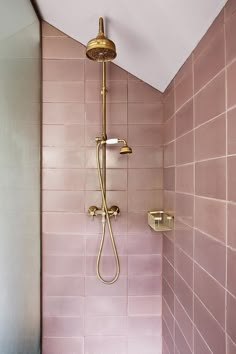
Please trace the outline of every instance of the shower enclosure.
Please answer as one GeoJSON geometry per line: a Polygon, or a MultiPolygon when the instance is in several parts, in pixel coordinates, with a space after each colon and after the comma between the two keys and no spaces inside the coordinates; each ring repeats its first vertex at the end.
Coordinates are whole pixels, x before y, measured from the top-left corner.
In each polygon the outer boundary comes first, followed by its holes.
{"type": "Polygon", "coordinates": [[[0,353],[5,354],[21,353],[26,354],[40,354],[40,107],[41,103],[40,46],[40,31],[39,22],[30,1],[26,0],[2,0],[0,7],[0,136],[0,201],[1,205],[0,224],[0,278],[1,282],[0,305],[0,353]]]}

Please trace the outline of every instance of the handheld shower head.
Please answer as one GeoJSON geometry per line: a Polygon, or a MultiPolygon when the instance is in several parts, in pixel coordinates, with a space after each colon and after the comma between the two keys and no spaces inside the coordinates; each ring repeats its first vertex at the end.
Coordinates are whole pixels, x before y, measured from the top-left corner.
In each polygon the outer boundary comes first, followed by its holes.
{"type": "Polygon", "coordinates": [[[89,41],[86,48],[86,55],[89,59],[94,61],[101,62],[112,61],[116,56],[116,47],[114,43],[114,42],[107,38],[104,34],[104,26],[103,19],[101,16],[99,19],[99,31],[97,37],[89,41]]]}
{"type": "Polygon", "coordinates": [[[121,142],[123,143],[123,145],[120,150],[120,154],[123,154],[132,153],[132,148],[128,146],[127,142],[125,141],[127,140],[115,138],[110,138],[112,139],[108,139],[103,142],[104,143],[108,144],[109,145],[117,144],[121,142]]]}
{"type": "Polygon", "coordinates": [[[126,144],[125,143],[123,147],[121,147],[120,152],[120,154],[125,154],[132,153],[132,148],[130,147],[126,144]]]}

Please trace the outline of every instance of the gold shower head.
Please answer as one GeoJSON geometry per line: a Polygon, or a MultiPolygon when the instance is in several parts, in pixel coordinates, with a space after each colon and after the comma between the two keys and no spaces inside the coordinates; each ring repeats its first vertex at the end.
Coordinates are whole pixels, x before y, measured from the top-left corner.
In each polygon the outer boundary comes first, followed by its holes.
{"type": "Polygon", "coordinates": [[[103,19],[101,16],[99,19],[99,31],[97,37],[89,41],[86,48],[86,56],[91,60],[99,62],[104,62],[113,60],[116,56],[116,47],[113,41],[104,36],[104,28],[103,19]]]}
{"type": "Polygon", "coordinates": [[[121,146],[120,153],[121,154],[125,154],[132,153],[132,148],[130,147],[126,144],[122,147],[121,146]]]}

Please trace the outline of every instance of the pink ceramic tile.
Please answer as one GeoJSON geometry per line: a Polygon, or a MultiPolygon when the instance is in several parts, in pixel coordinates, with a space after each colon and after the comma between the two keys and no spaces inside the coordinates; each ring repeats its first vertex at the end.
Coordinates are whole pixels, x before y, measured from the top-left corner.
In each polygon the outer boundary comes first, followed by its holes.
{"type": "Polygon", "coordinates": [[[173,241],[169,240],[166,236],[163,236],[163,254],[172,265],[174,265],[174,246],[173,241]]]}
{"type": "Polygon", "coordinates": [[[169,168],[164,168],[164,173],[163,177],[164,183],[164,189],[167,190],[175,190],[175,167],[167,167],[169,168]]]}
{"type": "Polygon", "coordinates": [[[163,321],[164,321],[171,335],[174,336],[174,316],[170,310],[170,309],[167,304],[165,300],[163,298],[163,302],[162,313],[163,321]]]}
{"type": "Polygon", "coordinates": [[[163,139],[165,144],[166,144],[174,140],[175,138],[175,130],[176,118],[174,115],[172,118],[168,119],[164,125],[164,127],[163,131],[164,135],[163,139]]]}
{"type": "Polygon", "coordinates": [[[233,156],[228,158],[227,167],[228,165],[228,200],[231,201],[236,202],[236,195],[235,182],[236,164],[236,156],[233,156]]]}
{"type": "Polygon", "coordinates": [[[155,89],[149,85],[143,82],[135,81],[131,81],[131,79],[128,83],[128,101],[131,103],[142,103],[140,102],[147,103],[156,103],[161,100],[161,96],[162,96],[161,92],[155,89]]]}
{"type": "Polygon", "coordinates": [[[162,202],[163,195],[161,190],[155,190],[151,191],[134,191],[128,192],[128,210],[129,212],[133,211],[137,212],[144,211],[153,210],[157,208],[158,210],[162,208],[163,203],[162,202]]]}
{"type": "Polygon", "coordinates": [[[43,278],[43,290],[44,296],[84,296],[85,292],[84,285],[84,277],[70,276],[50,276],[44,275],[43,278]]]}
{"type": "MultiPolygon", "coordinates": [[[[114,169],[121,168],[127,168],[127,156],[121,155],[118,150],[116,146],[115,147],[107,148],[107,168],[116,168],[114,169]]],[[[85,166],[87,168],[97,168],[96,157],[96,152],[95,147],[87,147],[85,153],[85,161],[86,159],[85,166]]],[[[133,150],[132,158],[133,158],[134,152],[133,150]]]]}
{"type": "Polygon", "coordinates": [[[231,337],[232,341],[236,342],[236,299],[233,297],[228,293],[227,294],[227,312],[226,314],[227,318],[227,322],[226,327],[227,325],[227,332],[230,337],[231,337]]]}
{"type": "Polygon", "coordinates": [[[195,263],[194,270],[194,289],[195,293],[219,323],[223,328],[225,324],[225,289],[209,275],[196,264],[195,263]]]}
{"type": "Polygon", "coordinates": [[[156,103],[128,103],[128,124],[153,124],[162,123],[163,121],[163,103],[160,101],[156,103]]]}
{"type": "Polygon", "coordinates": [[[128,313],[130,316],[147,315],[161,315],[161,296],[154,296],[150,297],[150,296],[141,297],[137,296],[133,297],[129,296],[128,299],[128,313]]]}
{"type": "MultiPolygon", "coordinates": [[[[235,39],[236,31],[236,24],[235,26],[236,20],[236,16],[235,12],[231,13],[231,16],[229,16],[229,12],[230,3],[227,10],[226,8],[226,17],[228,14],[228,17],[226,23],[226,55],[227,63],[228,63],[235,59],[236,55],[236,47],[234,37],[235,39]]],[[[231,11],[233,10],[231,7],[231,11]]],[[[233,5],[231,5],[232,6],[233,8],[233,5]]],[[[232,4],[232,0],[231,3],[232,4]]]]}
{"type": "Polygon", "coordinates": [[[228,141],[228,154],[236,154],[236,108],[234,109],[233,109],[227,113],[228,125],[227,137],[228,141]]]}
{"type": "Polygon", "coordinates": [[[163,322],[162,328],[163,338],[163,342],[166,344],[167,348],[167,352],[168,354],[170,353],[174,353],[174,343],[173,338],[170,333],[164,321],[163,322]]]}
{"type": "MultiPolygon", "coordinates": [[[[102,129],[101,125],[86,125],[85,128],[85,142],[86,146],[91,146],[95,147],[96,145],[96,137],[102,136],[102,129]]],[[[128,140],[127,139],[127,125],[111,125],[107,126],[107,134],[108,138],[120,138],[128,140]]],[[[116,148],[117,150],[118,155],[119,153],[119,147],[121,147],[121,145],[113,147],[113,149],[116,148]]]]}
{"type": "Polygon", "coordinates": [[[161,124],[149,125],[151,124],[139,124],[137,125],[129,125],[128,128],[128,139],[130,146],[159,146],[163,144],[163,125],[161,124]]]}
{"type": "MultiPolygon", "coordinates": [[[[127,190],[127,185],[128,181],[127,174],[128,171],[125,169],[117,169],[113,168],[115,169],[107,169],[106,174],[107,175],[106,186],[107,191],[123,191],[127,190]]],[[[85,189],[88,190],[100,190],[99,182],[98,177],[97,170],[95,169],[86,169],[85,175],[86,173],[85,189]]]]}
{"type": "Polygon", "coordinates": [[[227,340],[227,346],[228,354],[234,354],[236,351],[236,344],[232,341],[230,337],[228,335],[227,340]]]}
{"type": "Polygon", "coordinates": [[[83,169],[57,169],[54,168],[50,169],[43,169],[42,174],[43,172],[43,179],[42,177],[43,186],[43,190],[59,190],[57,191],[74,190],[72,191],[84,190],[85,184],[86,183],[85,179],[87,178],[86,171],[83,169]]]}
{"type": "Polygon", "coordinates": [[[176,347],[179,352],[179,353],[183,353],[190,354],[192,353],[192,350],[191,350],[189,345],[181,331],[178,325],[176,323],[175,328],[175,341],[176,347]]]}
{"type": "Polygon", "coordinates": [[[175,209],[175,192],[173,191],[165,191],[164,189],[163,193],[164,203],[163,201],[164,210],[165,210],[170,213],[173,214],[175,209]]]}
{"type": "Polygon", "coordinates": [[[42,142],[44,147],[75,147],[84,145],[84,126],[82,125],[70,125],[66,126],[62,125],[44,125],[43,128],[43,140],[42,142]]]}
{"type": "Polygon", "coordinates": [[[84,84],[82,81],[72,82],[64,82],[48,81],[44,81],[43,84],[43,102],[60,102],[64,103],[74,102],[83,103],[84,101],[84,84]]]}
{"type": "Polygon", "coordinates": [[[85,279],[85,295],[88,296],[126,296],[127,294],[127,277],[124,276],[120,276],[116,283],[113,284],[109,286],[104,286],[104,285],[97,277],[91,276],[87,276],[85,279]]]}
{"type": "Polygon", "coordinates": [[[194,302],[194,313],[195,323],[197,328],[205,340],[212,351],[213,353],[217,354],[221,354],[225,352],[225,334],[223,330],[219,325],[217,322],[211,315],[205,307],[201,304],[199,300],[195,297],[194,302]]]}
{"type": "MultiPolygon", "coordinates": [[[[113,254],[108,256],[103,254],[101,258],[100,265],[101,273],[108,279],[112,278],[116,273],[116,264],[115,259],[113,254]]],[[[86,276],[96,276],[97,255],[93,256],[86,256],[86,276]]],[[[127,256],[121,255],[119,255],[120,263],[120,274],[124,276],[125,275],[127,275],[127,256]]]]}
{"type": "Polygon", "coordinates": [[[176,137],[178,137],[189,131],[193,129],[193,100],[190,100],[183,106],[181,108],[176,114],[176,137]]]}
{"type": "Polygon", "coordinates": [[[226,123],[225,114],[222,115],[213,120],[208,123],[201,126],[195,130],[195,159],[198,160],[223,156],[226,152],[226,123]]]}
{"type": "Polygon", "coordinates": [[[150,336],[160,335],[161,333],[161,317],[159,316],[149,316],[151,317],[145,316],[129,316],[128,319],[128,332],[129,336],[149,335],[150,336]]]}
{"type": "Polygon", "coordinates": [[[161,348],[161,340],[160,336],[136,336],[134,337],[128,337],[128,354],[144,354],[142,353],[151,354],[160,354],[162,353],[161,348]]]}
{"type": "Polygon", "coordinates": [[[80,234],[80,235],[85,233],[85,222],[87,215],[76,213],[54,213],[50,212],[52,213],[43,213],[43,232],[47,233],[67,233],[80,234]]]}
{"type": "Polygon", "coordinates": [[[87,296],[85,299],[85,314],[87,317],[100,316],[125,316],[127,313],[127,303],[128,301],[126,296],[87,296]]]}
{"type": "Polygon", "coordinates": [[[83,318],[79,317],[45,317],[44,320],[44,328],[43,333],[44,337],[79,337],[83,336],[84,332],[84,328],[83,318]]]}
{"type": "Polygon", "coordinates": [[[42,21],[42,36],[45,37],[67,37],[66,34],[65,34],[57,29],[57,28],[44,21],[42,21]]]}
{"type": "Polygon", "coordinates": [[[194,353],[199,354],[212,354],[212,352],[207,344],[196,328],[194,330],[194,353]]]}
{"type": "MultiPolygon", "coordinates": [[[[119,80],[121,81],[115,80],[117,81],[108,81],[107,84],[107,102],[116,103],[127,102],[127,82],[124,80],[119,80]]],[[[85,95],[86,99],[86,103],[92,103],[101,102],[102,97],[101,94],[101,85],[100,81],[88,81],[87,83],[86,81],[85,95]]]]}
{"type": "Polygon", "coordinates": [[[84,124],[84,104],[82,103],[45,103],[42,105],[43,113],[43,124],[69,124],[67,125],[74,124],[84,124]]]}
{"type": "Polygon", "coordinates": [[[176,297],[175,300],[175,315],[176,323],[177,323],[185,338],[190,348],[194,347],[193,346],[193,327],[194,329],[193,323],[188,316],[184,309],[176,297]]]}
{"type": "Polygon", "coordinates": [[[174,296],[175,296],[174,292],[167,282],[166,282],[164,278],[162,278],[162,294],[163,298],[166,302],[172,313],[174,313],[174,296]]]}
{"type": "Polygon", "coordinates": [[[160,282],[161,278],[160,276],[136,276],[132,277],[129,277],[128,282],[128,292],[129,296],[149,296],[160,295],[161,293],[161,286],[160,282]]]}
{"type": "Polygon", "coordinates": [[[175,109],[175,93],[173,87],[168,94],[165,98],[164,96],[164,120],[166,121],[173,116],[175,109]]]}
{"type": "Polygon", "coordinates": [[[181,192],[189,193],[193,193],[193,165],[189,164],[191,165],[179,166],[176,169],[176,191],[181,192]]]}
{"type": "Polygon", "coordinates": [[[176,107],[177,109],[183,105],[193,94],[193,83],[192,62],[192,55],[185,63],[176,76],[175,81],[176,85],[175,89],[176,101],[176,107]]]}
{"type": "MultiPolygon", "coordinates": [[[[101,235],[95,234],[97,235],[90,235],[86,236],[86,254],[92,256],[97,256],[98,251],[101,240],[101,235]]],[[[120,235],[115,234],[115,240],[119,256],[120,255],[126,255],[127,253],[127,242],[126,237],[124,234],[120,235]]],[[[103,256],[113,256],[113,250],[111,244],[110,238],[106,237],[104,242],[103,251],[103,256]]]]}
{"type": "Polygon", "coordinates": [[[85,349],[84,354],[99,353],[108,352],[106,353],[113,354],[127,354],[127,341],[126,337],[122,336],[86,336],[85,339],[85,349]]]}
{"type": "Polygon", "coordinates": [[[151,254],[161,254],[162,252],[162,240],[160,237],[156,237],[156,235],[155,235],[136,234],[138,235],[130,235],[128,236],[127,245],[127,251],[129,255],[133,255],[138,254],[138,255],[151,254]]]}
{"type": "Polygon", "coordinates": [[[84,314],[84,301],[83,297],[56,297],[48,296],[43,298],[43,316],[46,317],[82,317],[84,314]]]}
{"type": "Polygon", "coordinates": [[[85,240],[84,236],[64,234],[43,234],[43,245],[44,255],[83,255],[85,254],[85,240]]]}
{"type": "Polygon", "coordinates": [[[127,332],[127,317],[123,316],[108,316],[104,317],[86,317],[85,320],[85,335],[88,336],[99,335],[99,336],[103,335],[110,336],[112,335],[117,336],[121,336],[126,334],[127,332]]]}
{"type": "Polygon", "coordinates": [[[193,262],[192,258],[188,257],[184,252],[177,247],[175,247],[175,269],[181,276],[191,288],[193,285],[193,262]]]}
{"type": "Polygon", "coordinates": [[[43,258],[43,273],[46,275],[51,275],[58,276],[56,275],[65,276],[69,275],[76,276],[80,276],[84,275],[85,269],[85,257],[83,256],[74,256],[70,255],[70,256],[65,255],[61,256],[54,255],[46,256],[46,254],[43,258]]]}
{"type": "MultiPolygon", "coordinates": [[[[85,61],[86,79],[87,80],[102,80],[102,65],[99,63],[86,59],[85,61]]],[[[109,62],[106,63],[107,76],[107,80],[127,80],[127,72],[118,66],[113,63],[109,62]]]]}
{"type": "Polygon", "coordinates": [[[133,256],[128,256],[128,272],[129,276],[136,276],[159,275],[162,273],[161,268],[161,256],[159,255],[131,255],[133,256]]]}
{"type": "Polygon", "coordinates": [[[226,258],[226,253],[225,246],[213,239],[203,234],[196,230],[195,233],[195,261],[211,275],[225,287],[225,280],[226,258]]]}
{"type": "Polygon", "coordinates": [[[199,126],[198,125],[208,121],[210,119],[215,117],[219,115],[225,111],[225,74],[224,72],[220,74],[198,93],[195,98],[195,104],[194,108],[195,112],[195,126],[199,126]]]}
{"type": "Polygon", "coordinates": [[[224,25],[224,8],[215,19],[204,36],[203,37],[198,44],[193,53],[194,53],[194,60],[196,60],[198,56],[204,52],[212,41],[214,41],[216,36],[217,36],[220,30],[221,32],[224,25]]]}
{"type": "Polygon", "coordinates": [[[193,292],[181,277],[175,272],[175,284],[174,288],[175,294],[182,306],[185,310],[190,318],[192,319],[193,317],[193,292]]]}
{"type": "Polygon", "coordinates": [[[176,217],[183,222],[188,225],[191,226],[193,225],[193,220],[194,216],[193,213],[193,209],[194,199],[192,195],[189,195],[181,193],[176,193],[176,217]]]}
{"type": "Polygon", "coordinates": [[[193,152],[193,132],[190,132],[181,137],[176,140],[176,163],[177,165],[189,163],[193,162],[193,157],[194,159],[193,152]]]}
{"type": "Polygon", "coordinates": [[[172,289],[174,289],[174,268],[172,266],[165,257],[163,257],[162,266],[162,275],[165,280],[172,289]]]}
{"type": "Polygon", "coordinates": [[[236,75],[236,61],[234,61],[227,69],[227,106],[230,107],[234,106],[236,103],[236,90],[235,81],[234,79],[236,75]]]}
{"type": "Polygon", "coordinates": [[[194,92],[196,92],[212,78],[224,67],[225,63],[224,40],[224,31],[222,27],[207,46],[201,53],[194,62],[194,92]]]}
{"type": "Polygon", "coordinates": [[[163,172],[161,168],[159,169],[129,169],[128,172],[128,188],[132,190],[147,190],[162,189],[163,187],[163,172]]]}
{"type": "Polygon", "coordinates": [[[175,165],[175,143],[173,142],[169,144],[164,146],[164,167],[167,167],[175,165]]]}
{"type": "Polygon", "coordinates": [[[43,58],[46,59],[83,59],[85,56],[85,47],[76,41],[68,37],[46,37],[48,38],[43,38],[42,44],[43,50],[43,58]]]}
{"type": "Polygon", "coordinates": [[[226,237],[225,233],[226,213],[226,207],[225,203],[217,200],[205,199],[206,198],[195,197],[195,226],[199,229],[206,233],[223,242],[225,242],[225,237],[226,237]]]}
{"type": "MultiPolygon", "coordinates": [[[[127,124],[127,104],[125,103],[107,103],[107,121],[110,125],[121,124],[127,124]]],[[[97,125],[101,125],[102,119],[102,114],[101,103],[87,103],[85,108],[86,110],[86,124],[93,125],[93,124],[97,125]]]]}
{"type": "Polygon", "coordinates": [[[140,234],[144,236],[150,236],[148,235],[154,236],[155,234],[155,232],[151,229],[147,223],[147,218],[146,213],[140,212],[132,212],[128,213],[128,234],[133,235],[140,234]]]}
{"type": "Polygon", "coordinates": [[[175,223],[175,241],[176,245],[182,249],[186,253],[190,256],[192,256],[193,252],[193,229],[192,227],[185,224],[181,221],[180,220],[176,220],[175,223]]]}
{"type": "Polygon", "coordinates": [[[44,212],[83,212],[84,210],[84,191],[76,191],[78,192],[72,191],[44,191],[43,198],[42,208],[44,212]]]}
{"type": "Polygon", "coordinates": [[[235,278],[236,260],[236,250],[232,250],[231,248],[227,248],[227,288],[236,298],[236,289],[235,278]]]}
{"type": "Polygon", "coordinates": [[[68,351],[72,353],[80,354],[84,354],[84,338],[82,337],[80,338],[43,338],[43,353],[46,354],[59,354],[57,353],[64,354],[68,354],[68,351]]]}
{"type": "Polygon", "coordinates": [[[234,14],[236,10],[236,4],[234,0],[228,0],[225,7],[225,14],[226,20],[228,20],[230,16],[234,14]]]}
{"type": "Polygon", "coordinates": [[[235,219],[236,211],[236,205],[234,204],[228,204],[228,241],[229,246],[234,247],[232,248],[236,249],[236,236],[235,232],[236,228],[236,217],[235,219]]]}
{"type": "MultiPolygon", "coordinates": [[[[108,191],[107,194],[107,202],[108,206],[117,205],[118,205],[122,213],[127,211],[127,192],[125,191],[108,191]]],[[[85,194],[85,211],[87,211],[90,206],[93,205],[100,205],[102,201],[101,192],[102,191],[86,191],[85,194]]]]}
{"type": "Polygon", "coordinates": [[[59,82],[68,81],[80,81],[84,80],[84,61],[75,59],[71,60],[67,59],[61,60],[55,60],[49,59],[51,60],[43,60],[43,80],[48,81],[61,81],[59,82]]]}
{"type": "Polygon", "coordinates": [[[222,199],[226,199],[226,158],[221,158],[219,159],[209,160],[204,162],[196,163],[195,168],[195,191],[196,195],[199,195],[212,198],[222,199]]]}

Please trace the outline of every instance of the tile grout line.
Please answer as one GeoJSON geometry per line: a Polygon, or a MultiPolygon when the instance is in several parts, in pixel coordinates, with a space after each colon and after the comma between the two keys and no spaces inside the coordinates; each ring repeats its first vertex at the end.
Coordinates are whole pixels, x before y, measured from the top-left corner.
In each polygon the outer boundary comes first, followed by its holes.
{"type": "MultiPolygon", "coordinates": [[[[226,152],[226,167],[225,165],[226,171],[225,169],[226,177],[226,201],[228,201],[228,148],[228,113],[227,109],[228,103],[228,89],[227,84],[228,86],[227,75],[228,69],[226,64],[227,62],[227,51],[226,44],[227,46],[226,35],[226,23],[225,19],[226,15],[226,9],[224,8],[224,45],[225,73],[225,104],[226,118],[225,116],[226,122],[226,143],[225,141],[226,147],[225,146],[226,152]]],[[[224,308],[225,314],[225,347],[226,353],[228,353],[227,332],[227,287],[228,279],[227,281],[228,273],[228,254],[227,250],[228,240],[228,203],[226,203],[226,207],[225,214],[226,212],[225,239],[225,263],[226,261],[225,268],[225,310],[224,308]]]]}

